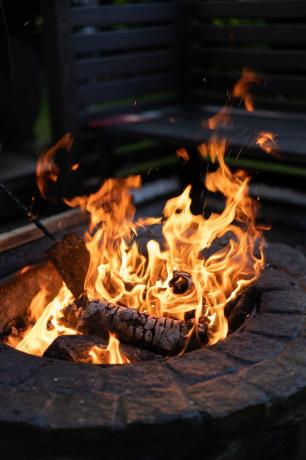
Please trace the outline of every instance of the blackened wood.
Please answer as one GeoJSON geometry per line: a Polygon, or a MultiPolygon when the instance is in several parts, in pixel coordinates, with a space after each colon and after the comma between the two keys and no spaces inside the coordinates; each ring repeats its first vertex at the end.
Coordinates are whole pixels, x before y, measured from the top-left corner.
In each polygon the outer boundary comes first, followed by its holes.
{"type": "Polygon", "coordinates": [[[84,293],[84,284],[90,261],[90,256],[83,239],[75,233],[68,233],[60,239],[47,251],[49,258],[55,267],[68,288],[73,294],[76,299],[84,293]]]}
{"type": "Polygon", "coordinates": [[[74,304],[65,308],[63,314],[63,321],[70,326],[84,333],[104,336],[107,338],[110,332],[114,333],[121,342],[152,351],[162,355],[175,355],[183,351],[185,348],[192,349],[200,348],[200,346],[208,341],[208,334],[207,323],[203,323],[199,325],[198,334],[194,333],[189,341],[187,337],[191,332],[193,327],[193,321],[183,321],[162,317],[157,317],[140,312],[132,308],[125,307],[104,302],[91,301],[86,308],[74,304]]]}
{"type": "Polygon", "coordinates": [[[255,286],[250,286],[246,291],[241,294],[237,301],[228,315],[228,321],[229,333],[233,332],[237,329],[244,324],[244,323],[256,309],[259,299],[261,290],[255,286]]]}
{"type": "Polygon", "coordinates": [[[175,295],[176,294],[182,294],[186,292],[191,288],[193,284],[191,275],[189,273],[175,270],[173,273],[173,278],[169,281],[169,285],[172,289],[175,295]]]}
{"type": "Polygon", "coordinates": [[[78,7],[72,8],[72,21],[75,26],[84,26],[88,25],[92,26],[96,26],[108,24],[122,24],[145,23],[149,23],[167,21],[174,21],[175,10],[175,6],[174,2],[158,2],[154,3],[117,5],[106,5],[94,7],[78,7]]]}
{"type": "Polygon", "coordinates": [[[171,25],[146,28],[142,28],[123,30],[119,30],[88,34],[76,34],[73,38],[73,48],[75,53],[85,53],[97,51],[123,50],[134,49],[142,49],[147,47],[160,46],[167,46],[174,43],[176,38],[175,27],[171,25]]]}
{"type": "MultiPolygon", "coordinates": [[[[62,360],[76,362],[91,362],[88,354],[91,348],[96,346],[105,350],[108,344],[108,339],[99,337],[80,335],[65,335],[57,337],[44,353],[43,356],[45,357],[62,360]]],[[[135,347],[124,344],[120,344],[120,351],[131,363],[140,361],[159,360],[163,357],[147,350],[143,350],[135,347]]],[[[105,358],[105,364],[108,364],[108,358],[106,353],[105,358]]]]}
{"type": "Polygon", "coordinates": [[[100,102],[105,102],[118,99],[127,98],[131,100],[136,97],[139,97],[151,92],[168,91],[172,90],[175,82],[175,78],[174,74],[168,73],[162,73],[150,76],[137,77],[124,80],[101,84],[79,86],[77,96],[78,103],[83,105],[100,102]]]}
{"type": "Polygon", "coordinates": [[[195,15],[198,19],[231,18],[253,19],[257,18],[264,19],[290,19],[306,18],[306,3],[303,1],[255,1],[243,2],[235,0],[237,1],[197,1],[195,5],[195,15]]]}
{"type": "Polygon", "coordinates": [[[174,66],[175,60],[175,52],[171,50],[154,51],[142,53],[122,54],[110,57],[79,60],[75,64],[76,77],[82,79],[97,77],[97,76],[102,77],[110,76],[123,77],[131,75],[140,75],[150,71],[159,71],[168,69],[174,66]]]}

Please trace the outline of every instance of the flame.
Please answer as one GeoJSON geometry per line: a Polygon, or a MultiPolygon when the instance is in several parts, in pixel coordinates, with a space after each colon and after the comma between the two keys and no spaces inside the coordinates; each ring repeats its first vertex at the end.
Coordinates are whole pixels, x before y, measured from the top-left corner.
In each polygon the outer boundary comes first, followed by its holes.
{"type": "Polygon", "coordinates": [[[273,133],[269,132],[260,132],[256,140],[256,144],[259,145],[262,150],[267,153],[273,155],[278,156],[279,152],[278,145],[276,140],[276,136],[273,133]]]}
{"type": "Polygon", "coordinates": [[[135,238],[139,226],[153,225],[160,222],[160,218],[144,220],[139,223],[134,221],[135,209],[132,200],[131,189],[140,187],[140,176],[134,176],[124,179],[110,179],[105,182],[98,192],[88,197],[78,197],[68,202],[73,206],[80,206],[91,214],[90,230],[86,236],[86,244],[91,256],[90,264],[85,283],[85,289],[89,299],[101,299],[135,308],[159,316],[169,316],[184,320],[186,313],[193,314],[196,319],[203,315],[208,317],[211,324],[210,333],[210,344],[227,336],[227,323],[224,313],[225,305],[237,296],[241,289],[253,282],[259,275],[264,263],[261,232],[255,225],[256,206],[248,194],[249,177],[242,171],[232,173],[224,161],[226,142],[213,139],[210,144],[199,146],[200,154],[219,164],[217,171],[208,173],[206,177],[206,186],[209,191],[222,193],[226,200],[226,206],[222,214],[213,214],[206,219],[201,215],[193,215],[191,211],[190,186],[186,188],[180,196],[170,199],[164,208],[162,230],[164,241],[162,248],[156,240],[150,240],[147,244],[145,253],[137,244],[135,238]],[[169,284],[175,270],[188,272],[192,277],[192,288],[183,294],[175,294],[169,284]],[[228,244],[208,257],[204,255],[205,251],[224,236],[228,236],[228,244]]]}
{"type": "Polygon", "coordinates": [[[114,334],[110,333],[109,342],[107,348],[103,348],[98,346],[93,346],[90,350],[88,354],[93,364],[112,364],[110,365],[119,364],[126,364],[130,362],[127,357],[124,356],[120,351],[120,343],[114,334]]]}
{"type": "MultiPolygon", "coordinates": [[[[216,171],[206,173],[205,186],[209,191],[222,194],[225,200],[224,210],[206,217],[191,213],[191,186],[187,186],[180,195],[167,201],[162,216],[136,220],[132,192],[141,186],[141,176],[132,176],[122,179],[107,179],[96,193],[65,201],[72,207],[79,207],[90,214],[90,224],[84,240],[91,257],[84,288],[89,300],[98,299],[120,304],[154,315],[179,319],[194,318],[195,329],[201,317],[206,317],[209,330],[209,344],[213,344],[227,337],[228,328],[225,312],[226,305],[238,296],[242,289],[253,283],[259,276],[264,266],[263,246],[264,242],[261,229],[256,226],[256,203],[249,195],[249,185],[250,179],[243,170],[231,171],[224,159],[227,146],[226,141],[213,137],[210,142],[199,146],[199,154],[205,159],[209,158],[216,166],[216,171]],[[159,224],[163,238],[162,244],[155,240],[148,241],[145,247],[137,243],[138,228],[159,224]],[[177,293],[173,288],[172,278],[175,271],[185,272],[192,278],[185,291],[177,293]]],[[[40,356],[59,334],[72,334],[76,332],[61,324],[61,310],[74,300],[64,285],[54,300],[45,308],[34,326],[17,345],[17,349],[40,356]]],[[[93,347],[88,354],[93,363],[123,364],[129,361],[120,353],[118,339],[111,335],[107,349],[93,347]]],[[[242,97],[248,111],[254,110],[253,100],[249,93],[250,86],[261,81],[250,69],[244,69],[242,77],[233,89],[234,97],[242,97]]],[[[40,187],[44,191],[46,177],[51,177],[54,171],[44,165],[44,160],[39,160],[37,177],[43,182],[40,187]]],[[[72,142],[71,136],[67,135],[46,154],[47,162],[52,159],[56,150],[64,145],[69,149],[72,142]]],[[[221,114],[210,121],[212,129],[220,123],[228,123],[228,105],[221,114]]],[[[190,157],[186,149],[179,149],[177,155],[187,161],[190,157]]]]}
{"type": "Polygon", "coordinates": [[[230,125],[231,121],[230,112],[230,107],[226,104],[221,110],[212,117],[211,117],[206,121],[204,122],[203,127],[206,128],[206,127],[212,130],[216,129],[219,126],[226,126],[230,125]]]}
{"type": "Polygon", "coordinates": [[[232,122],[231,113],[230,115],[231,107],[231,94],[235,98],[243,99],[246,110],[250,112],[254,111],[254,102],[253,97],[250,92],[253,85],[257,85],[262,83],[262,78],[257,75],[254,71],[248,68],[244,68],[242,72],[241,77],[235,84],[229,94],[228,100],[223,108],[212,117],[204,121],[203,127],[211,130],[215,130],[219,126],[229,126],[232,122]]]}
{"type": "Polygon", "coordinates": [[[190,159],[189,153],[185,150],[187,149],[181,148],[176,151],[176,155],[178,158],[182,158],[185,161],[191,160],[190,159]]]}
{"type": "MultiPolygon", "coordinates": [[[[72,295],[66,286],[63,285],[58,294],[44,309],[33,327],[27,332],[22,340],[17,344],[16,348],[21,351],[31,354],[41,356],[51,343],[56,339],[58,335],[65,334],[69,335],[76,334],[76,331],[66,327],[60,323],[61,314],[61,310],[66,306],[73,301],[72,295]]],[[[41,308],[42,301],[45,297],[45,292],[43,288],[34,298],[32,301],[33,307],[31,314],[36,316],[37,312],[37,305],[41,308]],[[33,303],[36,297],[35,308],[33,303]]]]}
{"type": "Polygon", "coordinates": [[[262,80],[255,72],[248,68],[243,68],[242,75],[240,79],[234,86],[232,91],[232,95],[236,98],[241,98],[244,102],[246,110],[250,112],[254,111],[254,102],[253,97],[250,93],[251,87],[255,84],[261,84],[262,80]]]}
{"type": "MultiPolygon", "coordinates": [[[[200,317],[206,316],[209,324],[209,343],[213,344],[227,336],[228,328],[224,310],[226,305],[238,295],[241,290],[256,280],[264,265],[262,233],[255,225],[256,205],[249,195],[249,178],[244,171],[231,172],[224,159],[227,142],[213,138],[209,144],[199,146],[200,155],[218,165],[216,171],[207,173],[205,183],[208,191],[221,193],[225,198],[225,209],[219,214],[213,213],[208,217],[191,214],[190,186],[186,187],[182,194],[169,200],[165,206],[162,218],[149,218],[135,221],[135,210],[131,191],[141,185],[140,176],[132,176],[125,179],[108,179],[97,192],[87,197],[77,197],[69,201],[71,206],[80,206],[91,214],[90,230],[85,234],[87,248],[90,254],[90,264],[85,283],[85,291],[89,299],[100,299],[125,305],[158,316],[168,316],[179,319],[185,319],[186,314],[193,316],[196,325],[200,317]],[[137,244],[136,237],[139,228],[157,224],[161,226],[164,240],[162,247],[156,240],[150,240],[144,249],[137,244]],[[170,282],[176,270],[189,273],[192,281],[186,292],[175,294],[170,282]],[[227,241],[213,250],[213,245],[223,240],[227,241]]],[[[34,326],[17,345],[17,349],[41,356],[45,350],[58,335],[76,333],[60,323],[62,309],[74,300],[70,292],[64,285],[56,298],[45,308],[34,326]]],[[[110,354],[109,362],[125,362],[118,350],[118,340],[112,337],[107,350],[110,354]]],[[[93,348],[91,355],[93,362],[97,362],[97,349],[93,348]]]]}
{"type": "Polygon", "coordinates": [[[78,170],[80,165],[79,163],[76,163],[71,165],[71,170],[74,171],[78,170]]]}
{"type": "Polygon", "coordinates": [[[37,162],[36,171],[36,177],[37,185],[41,194],[45,198],[47,198],[47,190],[48,182],[52,182],[56,183],[60,172],[57,164],[55,163],[54,158],[56,154],[60,149],[64,149],[70,151],[73,143],[73,139],[70,133],[66,133],[55,145],[45,152],[41,154],[37,162]]]}

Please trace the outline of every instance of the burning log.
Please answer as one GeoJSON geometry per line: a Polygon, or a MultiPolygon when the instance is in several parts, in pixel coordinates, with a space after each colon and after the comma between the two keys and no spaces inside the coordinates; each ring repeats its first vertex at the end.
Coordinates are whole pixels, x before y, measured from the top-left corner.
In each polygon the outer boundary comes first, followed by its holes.
{"type": "MultiPolygon", "coordinates": [[[[108,343],[108,339],[100,337],[87,336],[81,335],[64,335],[56,338],[43,354],[44,357],[74,362],[79,362],[90,363],[91,361],[89,354],[90,349],[93,347],[97,347],[106,350],[108,343]]],[[[120,348],[125,357],[132,363],[141,361],[158,360],[163,358],[161,356],[150,351],[137,348],[124,344],[120,344],[120,348]]],[[[108,364],[107,353],[105,353],[105,364],[108,364]]]]}
{"type": "Polygon", "coordinates": [[[90,261],[90,255],[82,238],[75,233],[69,233],[64,235],[61,239],[57,240],[53,246],[47,251],[49,258],[57,270],[59,274],[67,286],[74,296],[76,298],[80,297],[84,291],[84,284],[90,261]]]}
{"type": "Polygon", "coordinates": [[[193,284],[191,275],[189,273],[175,270],[173,273],[173,278],[170,280],[169,285],[172,289],[174,294],[182,294],[186,292],[191,288],[193,284]]]}
{"type": "Polygon", "coordinates": [[[135,309],[112,304],[105,302],[92,301],[85,307],[74,304],[67,307],[64,311],[64,323],[84,333],[97,335],[108,337],[109,333],[114,333],[119,340],[123,343],[128,344],[160,354],[165,356],[178,354],[186,348],[190,350],[200,348],[202,344],[207,343],[208,339],[208,331],[207,322],[203,322],[199,324],[198,333],[195,332],[193,321],[184,321],[161,317],[157,317],[138,311],[135,309]]]}
{"type": "Polygon", "coordinates": [[[250,286],[246,291],[242,293],[228,315],[228,321],[229,333],[233,332],[243,325],[248,318],[256,308],[257,303],[260,294],[260,290],[255,286],[250,286]]]}

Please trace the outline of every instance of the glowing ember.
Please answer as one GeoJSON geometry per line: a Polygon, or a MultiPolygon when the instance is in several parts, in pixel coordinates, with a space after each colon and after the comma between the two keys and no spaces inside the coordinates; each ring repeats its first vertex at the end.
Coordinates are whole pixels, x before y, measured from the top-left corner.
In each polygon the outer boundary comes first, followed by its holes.
{"type": "Polygon", "coordinates": [[[80,163],[76,163],[71,165],[71,170],[74,171],[78,170],[80,165],[78,164],[80,163]]]}
{"type": "Polygon", "coordinates": [[[258,136],[256,142],[257,146],[258,144],[262,150],[267,153],[273,155],[278,156],[279,153],[278,146],[276,139],[276,137],[273,133],[269,132],[260,132],[258,136]]]}

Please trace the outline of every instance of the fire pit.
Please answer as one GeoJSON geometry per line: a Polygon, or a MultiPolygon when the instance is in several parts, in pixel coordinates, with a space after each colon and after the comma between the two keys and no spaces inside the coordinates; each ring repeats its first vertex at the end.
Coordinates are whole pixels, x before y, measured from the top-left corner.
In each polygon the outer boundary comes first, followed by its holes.
{"type": "MultiPolygon", "coordinates": [[[[3,281],[0,287],[1,308],[0,313],[0,362],[2,449],[18,455],[25,452],[33,458],[50,458],[41,453],[46,451],[57,458],[95,459],[113,455],[128,458],[186,457],[214,459],[262,458],[302,458],[306,450],[303,434],[306,428],[306,405],[303,401],[306,390],[305,352],[306,259],[299,251],[280,244],[266,245],[262,230],[256,223],[256,203],[249,195],[249,178],[243,170],[231,171],[224,159],[226,142],[213,137],[210,143],[199,147],[199,155],[215,164],[215,170],[206,173],[205,184],[208,190],[223,196],[225,205],[220,213],[194,215],[191,211],[190,186],[166,203],[162,216],[134,219],[133,190],[140,187],[140,176],[107,180],[97,192],[88,197],[78,197],[66,202],[72,207],[79,207],[91,215],[84,242],[75,232],[67,234],[48,249],[49,262],[30,267],[25,265],[15,276],[3,281]],[[11,445],[17,436],[28,441],[23,445],[11,445]]],[[[61,141],[39,161],[52,160],[61,141]]],[[[38,181],[44,194],[47,189],[41,173],[38,181]]],[[[56,183],[58,170],[47,168],[56,183]]]]}
{"type": "MultiPolygon", "coordinates": [[[[1,451],[18,459],[27,454],[32,458],[46,458],[52,454],[60,458],[99,458],[101,454],[111,456],[116,445],[116,455],[140,458],[157,458],[167,454],[183,459],[191,449],[193,458],[216,458],[257,458],[262,455],[266,458],[296,458],[304,447],[305,409],[303,401],[306,390],[305,350],[306,342],[305,315],[306,297],[306,260],[301,253],[282,244],[267,245],[265,270],[256,284],[260,292],[256,315],[226,340],[215,345],[164,360],[138,363],[122,366],[103,367],[85,364],[77,364],[28,355],[1,344],[0,360],[1,404],[1,451]]],[[[30,269],[1,285],[1,329],[12,318],[23,310],[43,278],[56,290],[61,281],[49,263],[30,269]]]]}

